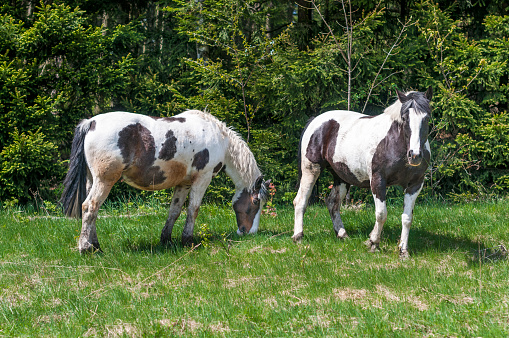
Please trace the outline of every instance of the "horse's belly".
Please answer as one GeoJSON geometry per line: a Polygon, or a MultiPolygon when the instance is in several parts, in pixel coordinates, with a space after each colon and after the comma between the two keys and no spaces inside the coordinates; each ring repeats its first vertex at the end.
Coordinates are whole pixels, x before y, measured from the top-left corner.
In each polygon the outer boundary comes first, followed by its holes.
{"type": "Polygon", "coordinates": [[[344,181],[349,184],[361,187],[370,187],[370,173],[371,169],[369,166],[370,147],[351,137],[345,137],[345,135],[341,135],[338,139],[339,141],[335,148],[334,154],[331,159],[330,164],[338,176],[344,181]]]}
{"type": "Polygon", "coordinates": [[[356,167],[353,167],[344,162],[339,161],[331,163],[331,167],[341,180],[351,185],[366,188],[370,188],[370,181],[369,176],[367,170],[360,170],[356,167]]]}
{"type": "Polygon", "coordinates": [[[122,177],[126,183],[136,188],[144,190],[159,190],[171,188],[186,182],[187,176],[187,166],[181,162],[175,161],[161,161],[157,165],[146,168],[135,165],[130,167],[124,171],[122,177]]]}

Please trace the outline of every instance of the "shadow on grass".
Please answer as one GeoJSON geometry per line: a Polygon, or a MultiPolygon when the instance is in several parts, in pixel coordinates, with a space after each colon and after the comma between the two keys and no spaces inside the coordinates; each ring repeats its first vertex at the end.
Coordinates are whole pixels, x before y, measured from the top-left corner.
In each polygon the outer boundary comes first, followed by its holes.
{"type": "MultiPolygon", "coordinates": [[[[120,248],[125,251],[155,254],[153,255],[168,254],[179,256],[196,246],[193,250],[202,251],[205,247],[204,243],[223,248],[229,253],[230,248],[241,242],[252,240],[260,236],[267,240],[274,238],[287,240],[289,245],[295,245],[291,237],[293,231],[262,229],[256,235],[238,236],[234,230],[226,234],[212,231],[205,236],[194,235],[191,242],[185,245],[181,243],[180,236],[175,236],[170,244],[161,244],[157,238],[139,238],[135,240],[126,238],[121,241],[120,248]]],[[[466,262],[470,265],[474,266],[508,259],[507,249],[502,245],[490,247],[479,241],[443,234],[439,234],[420,228],[411,228],[409,242],[409,250],[411,257],[420,257],[432,252],[452,253],[457,252],[464,254],[466,262]]],[[[401,233],[401,227],[395,226],[385,226],[382,234],[381,251],[387,253],[397,247],[401,233]]],[[[373,226],[371,222],[363,222],[354,228],[346,227],[348,233],[351,239],[356,238],[364,240],[368,239],[373,226]]],[[[313,242],[318,241],[323,241],[325,237],[335,238],[334,232],[330,223],[330,231],[307,232],[305,227],[303,241],[313,242]]],[[[340,240],[337,240],[339,246],[340,240]]]]}
{"type": "Polygon", "coordinates": [[[171,242],[163,245],[157,238],[157,240],[149,238],[138,238],[136,241],[128,238],[122,240],[120,244],[120,248],[125,251],[158,254],[168,254],[179,255],[192,249],[195,250],[203,250],[205,243],[213,245],[222,246],[228,249],[236,243],[240,241],[245,240],[248,236],[240,236],[234,231],[225,236],[221,233],[211,233],[206,236],[202,236],[194,235],[189,243],[183,244],[179,236],[173,237],[171,242]]]}
{"type": "MultiPolygon", "coordinates": [[[[464,254],[466,262],[470,265],[477,266],[480,264],[492,263],[502,260],[507,260],[509,256],[508,252],[505,246],[501,244],[494,246],[489,246],[480,241],[444,234],[440,234],[420,228],[412,228],[410,232],[408,245],[410,256],[415,257],[424,256],[431,252],[451,253],[458,252],[464,254]]],[[[394,226],[386,227],[383,229],[380,247],[381,251],[386,253],[394,250],[399,243],[401,232],[401,227],[394,226]]],[[[353,228],[346,227],[347,233],[351,239],[355,238],[362,239],[363,242],[368,239],[373,226],[371,222],[364,222],[353,228]]],[[[335,237],[331,222],[330,226],[331,232],[322,232],[306,233],[306,227],[304,230],[304,241],[314,242],[315,241],[323,241],[324,236],[335,237]]]]}

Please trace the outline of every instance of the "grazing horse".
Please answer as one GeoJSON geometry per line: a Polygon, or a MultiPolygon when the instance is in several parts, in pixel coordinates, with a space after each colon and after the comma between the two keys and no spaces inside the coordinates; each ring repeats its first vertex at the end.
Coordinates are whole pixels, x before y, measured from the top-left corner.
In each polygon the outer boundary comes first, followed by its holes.
{"type": "Polygon", "coordinates": [[[417,92],[404,93],[397,90],[398,100],[378,116],[369,116],[350,111],[332,111],[326,112],[309,121],[301,136],[299,151],[299,166],[300,186],[294,202],[295,218],[293,240],[299,242],[303,235],[303,218],[312,189],[323,168],[328,168],[334,179],[333,187],[326,201],[337,237],[342,239],[347,237],[340,214],[340,206],[348,190],[351,185],[372,189],[376,210],[376,222],[366,244],[372,252],[378,251],[382,229],[387,217],[386,200],[386,187],[393,185],[403,186],[405,193],[401,240],[399,246],[401,257],[408,257],[408,238],[416,199],[423,186],[424,175],[429,165],[431,154],[429,144],[427,140],[431,110],[429,103],[432,97],[432,90],[430,86],[425,93],[417,92]]]}
{"type": "Polygon", "coordinates": [[[124,112],[113,112],[99,115],[81,122],[76,128],[72,145],[69,169],[64,182],[64,189],[61,200],[65,214],[70,217],[82,217],[82,228],[78,245],[80,252],[100,250],[95,224],[99,208],[107,197],[113,185],[121,178],[131,186],[145,190],[159,190],[175,187],[167,220],[161,234],[161,243],[171,242],[171,232],[189,194],[186,223],[182,233],[182,243],[187,243],[192,240],[194,225],[202,198],[212,178],[222,170],[233,180],[236,189],[232,203],[236,216],[239,234],[257,232],[261,211],[267,198],[267,187],[270,180],[264,181],[251,151],[239,135],[209,113],[192,110],[175,116],[160,118],[124,112]]]}

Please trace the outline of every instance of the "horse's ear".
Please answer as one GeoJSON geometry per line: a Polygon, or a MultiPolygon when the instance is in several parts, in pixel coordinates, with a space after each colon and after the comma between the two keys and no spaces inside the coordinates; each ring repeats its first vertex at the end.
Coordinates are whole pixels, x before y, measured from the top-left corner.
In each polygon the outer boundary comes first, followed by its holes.
{"type": "Polygon", "coordinates": [[[405,95],[406,94],[402,92],[397,89],[396,90],[398,98],[401,103],[405,103],[408,99],[409,98],[405,95]]]}
{"type": "Polygon", "coordinates": [[[260,175],[256,180],[253,187],[254,189],[252,190],[256,191],[260,190],[261,187],[263,182],[263,175],[260,175]]]}
{"type": "Polygon", "coordinates": [[[430,101],[431,101],[433,95],[433,91],[431,86],[430,85],[424,95],[427,100],[430,101]]]}

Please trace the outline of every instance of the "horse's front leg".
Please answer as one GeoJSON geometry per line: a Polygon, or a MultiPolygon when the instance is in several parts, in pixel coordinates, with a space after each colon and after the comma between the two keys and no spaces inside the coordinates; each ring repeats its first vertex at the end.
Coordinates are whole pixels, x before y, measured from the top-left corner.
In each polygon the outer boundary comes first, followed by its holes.
{"type": "Polygon", "coordinates": [[[376,219],[374,227],[370,234],[369,239],[364,243],[367,245],[371,252],[379,251],[379,244],[381,240],[381,235],[383,228],[385,222],[387,218],[386,197],[386,187],[385,180],[375,177],[371,181],[371,188],[375,204],[375,211],[376,219]]]}
{"type": "MultiPolygon", "coordinates": [[[[298,192],[293,202],[295,211],[294,212],[294,233],[292,237],[294,242],[300,242],[303,236],[303,219],[312,190],[315,183],[320,174],[321,170],[319,164],[314,164],[308,161],[308,165],[302,167],[302,175],[300,181],[298,192]]],[[[305,159],[302,160],[305,162],[305,159]]]]}
{"type": "Polygon", "coordinates": [[[348,187],[347,184],[334,182],[334,184],[329,195],[326,200],[326,203],[333,223],[333,227],[336,234],[338,238],[343,239],[348,237],[341,218],[340,211],[341,204],[345,197],[348,191],[348,187]]]}
{"type": "Polygon", "coordinates": [[[169,214],[164,227],[162,230],[161,235],[160,242],[164,245],[172,242],[171,240],[171,236],[174,224],[180,215],[183,206],[189,193],[191,186],[176,186],[174,191],[169,210],[169,214]]]}
{"type": "Polygon", "coordinates": [[[182,235],[182,244],[186,245],[192,242],[194,227],[195,223],[201,203],[203,197],[207,188],[211,181],[212,177],[208,175],[204,176],[196,180],[191,187],[189,198],[189,201],[187,209],[187,214],[186,223],[183,230],[182,235]]]}
{"type": "Polygon", "coordinates": [[[400,257],[404,259],[409,256],[408,251],[408,239],[413,217],[413,211],[415,204],[415,202],[423,186],[423,182],[419,184],[405,189],[404,206],[404,211],[402,215],[402,230],[400,244],[399,243],[400,257]]]}

